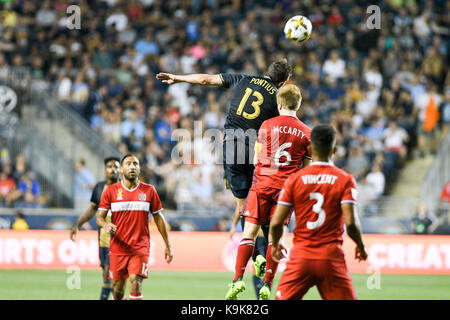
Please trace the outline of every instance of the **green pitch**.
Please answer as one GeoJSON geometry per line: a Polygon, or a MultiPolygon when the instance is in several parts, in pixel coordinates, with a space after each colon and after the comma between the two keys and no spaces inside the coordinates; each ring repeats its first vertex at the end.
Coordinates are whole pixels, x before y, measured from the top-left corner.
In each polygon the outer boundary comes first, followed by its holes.
{"type": "MultiPolygon", "coordinates": [[[[74,300],[78,299],[93,300],[98,300],[102,283],[101,276],[101,271],[81,271],[78,283],[65,270],[0,270],[0,299],[5,300],[28,299],[45,299],[74,300]],[[79,283],[80,288],[76,289],[79,283]]],[[[165,300],[223,300],[233,274],[225,272],[186,272],[164,271],[151,271],[149,278],[144,280],[143,289],[144,299],[165,300]]],[[[380,274],[379,283],[372,281],[369,274],[353,274],[352,279],[359,299],[385,300],[398,299],[411,299],[415,300],[429,299],[450,300],[450,275],[396,275],[380,274]]],[[[244,279],[248,288],[239,296],[239,300],[248,299],[252,300],[256,299],[251,275],[247,274],[244,279]]],[[[312,287],[304,299],[320,299],[317,289],[312,287]]],[[[275,288],[279,279],[279,275],[275,280],[275,288]]]]}

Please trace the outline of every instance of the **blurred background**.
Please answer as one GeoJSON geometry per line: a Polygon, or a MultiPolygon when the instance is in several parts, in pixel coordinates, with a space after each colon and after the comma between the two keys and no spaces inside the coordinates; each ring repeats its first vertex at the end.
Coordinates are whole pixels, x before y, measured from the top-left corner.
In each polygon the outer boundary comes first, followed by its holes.
{"type": "MultiPolygon", "coordinates": [[[[272,60],[285,56],[294,67],[291,82],[301,87],[303,99],[299,118],[311,127],[322,122],[332,123],[338,130],[338,150],[334,164],[353,174],[357,180],[360,197],[359,208],[364,233],[414,234],[450,234],[449,204],[450,200],[450,77],[448,73],[450,33],[450,1],[395,0],[379,2],[380,29],[369,29],[367,21],[372,15],[365,10],[374,2],[360,0],[286,1],[153,0],[41,1],[1,0],[0,6],[0,228],[67,230],[88,207],[92,187],[104,177],[103,159],[108,156],[121,156],[131,151],[140,158],[143,181],[154,184],[160,195],[171,230],[228,231],[235,203],[231,192],[225,189],[220,155],[210,152],[215,142],[203,135],[196,144],[202,163],[177,163],[170,155],[180,146],[171,134],[180,127],[194,134],[194,122],[199,121],[204,129],[223,129],[230,93],[227,89],[176,84],[170,87],[154,79],[158,72],[183,73],[240,73],[262,75],[272,60]],[[283,25],[294,14],[306,15],[313,24],[312,37],[305,43],[297,46],[284,38],[283,25]],[[80,7],[80,29],[68,29],[67,21],[71,15],[66,10],[72,4],[80,7]]],[[[95,229],[95,220],[85,227],[95,229]]]]}

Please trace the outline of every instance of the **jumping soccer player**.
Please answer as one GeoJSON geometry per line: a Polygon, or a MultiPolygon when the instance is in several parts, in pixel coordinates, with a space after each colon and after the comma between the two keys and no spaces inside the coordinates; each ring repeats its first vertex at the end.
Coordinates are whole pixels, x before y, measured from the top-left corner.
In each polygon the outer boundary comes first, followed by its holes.
{"type": "MultiPolygon", "coordinates": [[[[96,184],[92,192],[91,198],[90,200],[91,204],[84,214],[79,217],[75,225],[71,230],[70,235],[71,240],[74,241],[79,229],[86,222],[93,218],[97,211],[99,206],[102,194],[106,187],[115,183],[119,180],[120,159],[113,157],[104,158],[106,180],[100,182],[96,184]]],[[[99,228],[98,239],[99,237],[99,251],[100,265],[102,269],[103,280],[103,284],[100,297],[100,300],[109,300],[109,295],[112,289],[111,285],[111,281],[109,278],[109,256],[110,234],[106,232],[103,228],[99,228]]],[[[111,215],[109,211],[105,221],[111,222],[111,215]]]]}
{"type": "MultiPolygon", "coordinates": [[[[277,204],[277,200],[284,182],[288,176],[298,171],[302,167],[308,165],[311,158],[308,149],[310,142],[311,129],[298,119],[296,114],[301,104],[301,93],[299,88],[291,83],[279,89],[277,96],[279,116],[265,121],[260,128],[258,140],[255,146],[256,169],[255,174],[256,181],[251,188],[241,214],[245,218],[245,223],[241,241],[238,248],[235,270],[235,274],[232,285],[225,296],[226,300],[234,300],[240,292],[245,291],[245,284],[242,279],[248,262],[254,251],[256,238],[261,226],[269,221],[277,204]]],[[[267,301],[270,297],[270,291],[278,263],[271,259],[271,240],[270,235],[266,255],[266,268],[264,284],[259,293],[259,298],[267,301]]]]}
{"type": "Polygon", "coordinates": [[[232,192],[236,200],[236,208],[230,234],[234,233],[246,198],[251,187],[254,168],[253,159],[253,151],[260,127],[265,120],[278,116],[276,97],[277,90],[291,77],[291,67],[285,58],[272,63],[264,76],[252,76],[241,74],[231,74],[225,73],[212,75],[206,74],[177,75],[165,73],[157,73],[156,78],[169,85],[181,82],[186,82],[192,84],[221,86],[233,90],[225,125],[225,132],[223,146],[223,162],[226,185],[232,192]]]}
{"type": "Polygon", "coordinates": [[[173,257],[166,224],[160,199],[154,186],[139,181],[140,167],[137,157],[131,154],[126,154],[120,162],[123,176],[121,181],[107,187],[102,196],[96,223],[111,235],[110,254],[110,277],[113,281],[113,298],[118,301],[125,298],[126,281],[129,277],[130,287],[129,300],[142,300],[142,280],[148,277],[148,264],[150,249],[149,212],[152,214],[157,228],[165,243],[165,258],[167,263],[171,262],[173,257]],[[112,216],[112,222],[108,222],[104,219],[110,209],[112,216]]]}
{"type": "Polygon", "coordinates": [[[356,243],[355,254],[355,259],[366,260],[367,256],[362,239],[360,226],[356,210],[357,198],[356,184],[354,178],[349,174],[333,165],[331,161],[332,156],[336,151],[336,131],[331,125],[318,125],[312,130],[311,137],[312,156],[313,162],[307,167],[292,175],[286,180],[279,198],[275,213],[270,224],[270,235],[272,239],[272,259],[277,261],[283,256],[282,251],[283,247],[279,243],[283,230],[283,224],[293,208],[296,216],[296,226],[294,230],[294,245],[290,252],[286,268],[281,277],[276,293],[276,298],[281,300],[294,299],[301,299],[312,286],[316,285],[320,294],[323,299],[340,300],[357,298],[346,265],[342,248],[344,225],[350,238],[356,243]]]}

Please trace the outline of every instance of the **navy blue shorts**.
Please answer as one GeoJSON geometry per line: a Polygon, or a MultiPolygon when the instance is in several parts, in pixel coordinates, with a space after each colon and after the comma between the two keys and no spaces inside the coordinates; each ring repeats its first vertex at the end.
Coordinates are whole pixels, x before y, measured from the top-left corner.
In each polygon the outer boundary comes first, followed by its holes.
{"type": "Polygon", "coordinates": [[[239,165],[235,164],[224,164],[224,168],[226,188],[231,190],[235,198],[246,199],[252,184],[253,179],[254,165],[242,164],[239,165]]]}
{"type": "Polygon", "coordinates": [[[236,140],[232,142],[224,141],[223,146],[223,161],[224,175],[226,188],[231,190],[235,198],[243,199],[247,198],[248,193],[252,185],[254,171],[255,167],[252,163],[253,159],[253,149],[252,144],[248,143],[248,141],[242,143],[236,140]]]}
{"type": "Polygon", "coordinates": [[[102,268],[106,265],[108,265],[110,264],[109,259],[109,247],[103,247],[99,246],[99,253],[100,265],[102,268]]]}

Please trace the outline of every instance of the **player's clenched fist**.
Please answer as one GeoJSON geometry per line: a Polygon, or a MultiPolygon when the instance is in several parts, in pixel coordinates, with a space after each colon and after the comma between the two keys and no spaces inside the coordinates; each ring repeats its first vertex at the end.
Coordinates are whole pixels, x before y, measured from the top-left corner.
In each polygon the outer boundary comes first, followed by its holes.
{"type": "Polygon", "coordinates": [[[168,246],[167,248],[166,246],[165,253],[165,258],[167,263],[170,263],[173,259],[173,254],[170,246],[168,246]]]}
{"type": "Polygon", "coordinates": [[[115,225],[111,223],[107,223],[104,228],[104,230],[108,233],[112,235],[114,235],[117,229],[116,225],[115,225]]]}
{"type": "Polygon", "coordinates": [[[357,261],[362,261],[366,260],[368,255],[367,254],[363,245],[361,248],[360,246],[356,246],[355,251],[355,259],[359,260],[357,261]]]}

